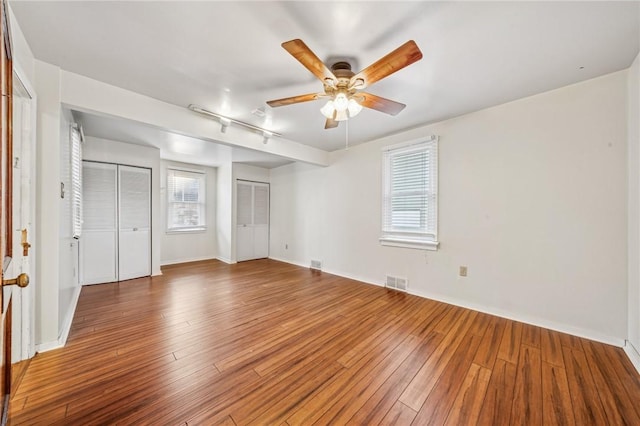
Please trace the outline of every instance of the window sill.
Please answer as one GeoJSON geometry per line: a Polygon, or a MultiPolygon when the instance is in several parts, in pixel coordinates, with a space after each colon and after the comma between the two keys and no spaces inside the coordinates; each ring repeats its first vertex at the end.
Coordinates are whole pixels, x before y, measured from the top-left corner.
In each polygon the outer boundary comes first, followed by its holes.
{"type": "Polygon", "coordinates": [[[414,249],[424,250],[437,251],[439,245],[439,241],[419,241],[415,240],[394,238],[387,237],[383,237],[379,239],[381,245],[386,246],[414,249]]]}
{"type": "Polygon", "coordinates": [[[206,228],[198,227],[199,228],[194,228],[174,229],[168,230],[167,229],[166,234],[191,234],[200,233],[204,233],[208,230],[206,228]]]}

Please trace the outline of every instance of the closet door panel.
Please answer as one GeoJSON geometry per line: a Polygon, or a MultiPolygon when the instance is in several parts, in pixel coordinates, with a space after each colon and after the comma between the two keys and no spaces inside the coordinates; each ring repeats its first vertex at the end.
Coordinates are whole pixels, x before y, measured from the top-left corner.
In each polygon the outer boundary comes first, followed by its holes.
{"type": "Polygon", "coordinates": [[[84,284],[91,284],[118,281],[117,254],[117,165],[87,162],[83,162],[83,230],[80,244],[82,258],[81,262],[84,280],[84,284]]]}
{"type": "Polygon", "coordinates": [[[253,257],[254,259],[267,258],[269,255],[269,231],[268,226],[256,226],[253,233],[254,235],[254,250],[253,257]]]}
{"type": "Polygon", "coordinates": [[[117,281],[117,265],[116,260],[117,244],[115,231],[89,231],[83,230],[81,246],[83,251],[82,255],[82,259],[84,279],[84,284],[96,284],[117,281]]]}
{"type": "Polygon", "coordinates": [[[252,218],[252,209],[253,211],[252,201],[253,193],[252,184],[238,181],[236,184],[236,257],[237,261],[241,261],[253,259],[253,241],[252,218]]]}
{"type": "Polygon", "coordinates": [[[238,226],[236,234],[236,251],[237,261],[241,261],[253,259],[253,229],[249,226],[238,226]]]}
{"type": "Polygon", "coordinates": [[[150,253],[149,246],[150,234],[148,230],[140,231],[121,231],[119,245],[119,281],[142,277],[150,275],[150,253]]]}
{"type": "Polygon", "coordinates": [[[151,271],[150,234],[150,189],[151,173],[149,169],[124,166],[119,166],[119,247],[118,252],[119,280],[125,280],[150,275],[151,271]]]}
{"type": "Polygon", "coordinates": [[[255,259],[268,257],[269,253],[269,184],[254,183],[253,210],[253,220],[254,236],[253,247],[254,251],[253,255],[255,259]]]}

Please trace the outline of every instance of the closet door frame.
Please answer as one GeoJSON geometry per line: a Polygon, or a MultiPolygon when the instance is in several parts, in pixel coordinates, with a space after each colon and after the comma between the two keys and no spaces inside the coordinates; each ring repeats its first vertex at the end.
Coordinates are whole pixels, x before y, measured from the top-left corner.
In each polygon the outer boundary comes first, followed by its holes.
{"type": "MultiPolygon", "coordinates": [[[[115,282],[121,282],[119,270],[119,255],[120,213],[120,196],[119,192],[120,186],[120,166],[148,170],[149,172],[149,236],[148,240],[149,244],[149,275],[152,275],[153,243],[153,193],[152,189],[153,177],[153,169],[149,167],[127,164],[103,161],[87,160],[83,159],[83,163],[92,163],[115,167],[116,181],[115,179],[116,195],[115,193],[116,202],[115,249],[115,259],[116,265],[115,278],[115,282]]],[[[82,256],[84,255],[84,250],[82,246],[82,238],[81,236],[79,253],[80,259],[80,276],[82,285],[102,284],[100,283],[91,283],[89,284],[85,282],[84,263],[82,256]]]]}

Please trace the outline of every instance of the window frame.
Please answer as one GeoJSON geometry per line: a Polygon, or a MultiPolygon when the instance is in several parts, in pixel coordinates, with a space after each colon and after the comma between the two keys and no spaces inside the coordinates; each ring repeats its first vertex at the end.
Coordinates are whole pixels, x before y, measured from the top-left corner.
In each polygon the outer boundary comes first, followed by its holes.
{"type": "Polygon", "coordinates": [[[207,208],[206,181],[207,176],[206,171],[200,170],[188,170],[181,168],[168,166],[166,170],[166,215],[165,231],[167,234],[176,233],[195,233],[206,232],[207,228],[206,212],[207,208]],[[176,172],[186,177],[190,177],[199,179],[198,198],[198,202],[172,201],[172,187],[171,180],[175,175],[176,172]],[[176,204],[185,204],[183,203],[198,204],[200,213],[198,225],[186,226],[172,226],[171,220],[173,211],[172,207],[176,204]]]}
{"type": "Polygon", "coordinates": [[[82,235],[83,209],[82,185],[83,151],[84,136],[82,127],[73,123],[70,127],[70,147],[69,158],[70,164],[69,169],[71,205],[72,238],[79,239],[82,235]]]}
{"type": "Polygon", "coordinates": [[[429,136],[404,143],[387,146],[382,148],[382,169],[381,226],[381,235],[379,239],[380,245],[425,250],[437,250],[439,246],[438,235],[438,149],[439,136],[429,136]],[[388,225],[388,217],[392,215],[391,198],[391,161],[394,155],[405,154],[412,151],[418,153],[428,152],[430,154],[429,181],[431,185],[425,189],[423,209],[431,213],[433,224],[432,229],[426,224],[427,229],[412,232],[407,230],[394,229],[388,225]],[[430,207],[429,199],[433,200],[430,207]]]}

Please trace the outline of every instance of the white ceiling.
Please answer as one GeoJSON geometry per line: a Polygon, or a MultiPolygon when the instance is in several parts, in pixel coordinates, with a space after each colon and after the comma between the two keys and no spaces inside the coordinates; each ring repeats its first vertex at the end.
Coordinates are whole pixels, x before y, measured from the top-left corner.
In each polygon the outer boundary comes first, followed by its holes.
{"type": "MultiPolygon", "coordinates": [[[[13,1],[9,2],[36,57],[61,68],[184,107],[191,104],[280,133],[286,138],[329,151],[345,147],[345,126],[324,131],[324,117],[320,114],[321,100],[272,109],[264,104],[267,100],[321,91],[323,85],[279,45],[285,41],[300,37],[323,61],[335,56],[355,58],[354,71],[364,68],[408,40],[415,39],[425,58],[370,87],[366,91],[407,104],[407,108],[395,117],[367,109],[349,122],[349,144],[361,143],[387,135],[627,68],[640,50],[640,2],[200,2],[101,2],[13,1]],[[268,114],[263,119],[253,115],[251,111],[262,106],[268,114]]],[[[105,138],[112,124],[101,119],[89,120],[105,138]]],[[[88,134],[94,132],[92,124],[84,126],[88,134]]]]}

